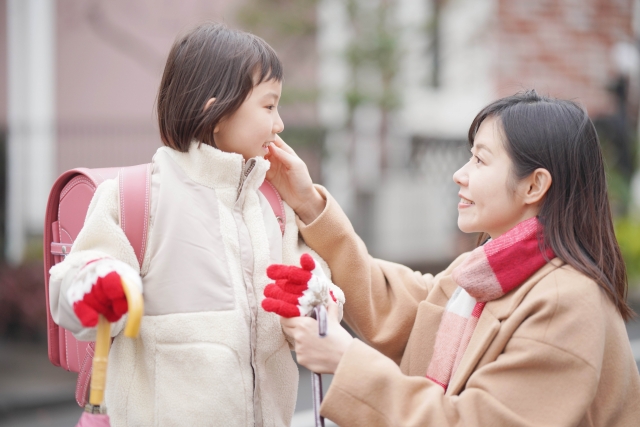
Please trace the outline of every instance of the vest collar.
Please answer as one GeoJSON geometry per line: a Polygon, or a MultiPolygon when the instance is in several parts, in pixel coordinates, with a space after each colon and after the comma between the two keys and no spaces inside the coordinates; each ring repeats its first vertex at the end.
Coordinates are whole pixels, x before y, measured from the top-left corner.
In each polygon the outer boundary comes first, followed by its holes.
{"type": "Polygon", "coordinates": [[[158,153],[165,152],[175,161],[189,178],[197,183],[210,188],[235,188],[240,192],[246,189],[257,190],[264,181],[266,173],[270,166],[270,162],[259,156],[245,161],[241,155],[236,153],[227,153],[206,144],[193,141],[188,152],[183,153],[168,147],[162,147],[158,149],[158,153]]]}

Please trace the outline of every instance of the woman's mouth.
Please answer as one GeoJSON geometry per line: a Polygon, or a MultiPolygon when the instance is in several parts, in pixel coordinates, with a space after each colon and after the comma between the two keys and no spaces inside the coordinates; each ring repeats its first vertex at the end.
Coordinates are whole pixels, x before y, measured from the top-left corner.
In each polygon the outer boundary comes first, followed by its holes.
{"type": "Polygon", "coordinates": [[[268,148],[271,144],[272,142],[270,141],[265,142],[262,146],[263,148],[268,149],[268,148]]]}
{"type": "Polygon", "coordinates": [[[459,195],[460,199],[459,206],[464,207],[474,205],[474,202],[459,195]]]}

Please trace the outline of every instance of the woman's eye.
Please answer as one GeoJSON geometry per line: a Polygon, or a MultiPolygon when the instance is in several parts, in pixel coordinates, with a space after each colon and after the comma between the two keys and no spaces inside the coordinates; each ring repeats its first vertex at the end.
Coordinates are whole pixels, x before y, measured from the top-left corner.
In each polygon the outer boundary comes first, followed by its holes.
{"type": "Polygon", "coordinates": [[[265,108],[268,108],[270,110],[271,110],[275,109],[275,105],[270,105],[265,108]]]}
{"type": "Polygon", "coordinates": [[[478,164],[482,163],[481,159],[477,156],[474,156],[475,160],[475,163],[478,164]]]}

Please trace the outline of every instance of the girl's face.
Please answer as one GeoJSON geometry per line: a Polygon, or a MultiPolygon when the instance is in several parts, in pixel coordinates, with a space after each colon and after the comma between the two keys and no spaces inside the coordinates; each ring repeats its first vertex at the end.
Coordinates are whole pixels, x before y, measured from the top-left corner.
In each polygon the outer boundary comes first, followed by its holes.
{"type": "Polygon", "coordinates": [[[251,93],[241,105],[238,110],[229,116],[222,119],[214,129],[214,140],[217,147],[221,150],[227,152],[239,153],[247,160],[253,157],[266,155],[268,151],[268,145],[274,141],[276,134],[283,131],[284,126],[277,109],[282,89],[282,82],[270,80],[254,86],[251,93]]]}
{"type": "Polygon", "coordinates": [[[492,238],[496,238],[522,221],[537,215],[537,205],[531,205],[531,179],[524,179],[518,183],[511,174],[512,162],[505,149],[499,121],[493,117],[488,117],[481,124],[475,137],[470,160],[452,176],[454,180],[460,187],[458,210],[458,226],[464,233],[479,232],[487,232],[492,238]]]}

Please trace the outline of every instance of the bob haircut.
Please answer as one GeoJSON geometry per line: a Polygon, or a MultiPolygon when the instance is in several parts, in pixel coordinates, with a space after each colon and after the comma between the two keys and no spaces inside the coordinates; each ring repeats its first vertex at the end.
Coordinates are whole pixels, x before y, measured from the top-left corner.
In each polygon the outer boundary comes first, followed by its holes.
{"type": "MultiPolygon", "coordinates": [[[[501,125],[503,143],[513,164],[511,174],[516,182],[528,176],[538,168],[545,168],[552,176],[552,183],[541,205],[538,217],[544,227],[543,235],[537,237],[542,251],[549,246],[560,259],[596,282],[614,303],[625,321],[635,315],[626,302],[627,284],[626,268],[614,232],[600,143],[594,127],[586,112],[574,102],[541,96],[534,90],[528,90],[496,101],[484,108],[474,119],[469,129],[468,140],[472,147],[479,127],[487,117],[495,117],[501,125]]],[[[484,241],[489,236],[481,235],[478,242],[484,241]]]]}
{"type": "Polygon", "coordinates": [[[215,147],[213,131],[221,119],[234,113],[249,95],[254,86],[269,80],[283,81],[283,67],[274,50],[262,39],[247,32],[230,29],[221,24],[205,23],[195,28],[176,40],[171,48],[166,64],[159,89],[157,101],[157,112],[161,139],[165,145],[181,152],[187,152],[192,141],[195,140],[215,147]],[[213,97],[217,100],[205,110],[206,103],[213,97]]]}

